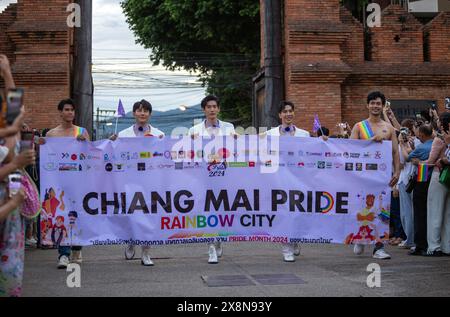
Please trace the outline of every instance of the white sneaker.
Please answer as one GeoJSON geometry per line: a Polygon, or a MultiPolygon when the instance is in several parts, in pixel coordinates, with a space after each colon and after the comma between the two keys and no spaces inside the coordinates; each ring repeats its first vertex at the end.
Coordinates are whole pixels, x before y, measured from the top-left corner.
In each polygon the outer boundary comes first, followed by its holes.
{"type": "Polygon", "coordinates": [[[404,249],[410,249],[414,246],[410,245],[407,245],[406,243],[407,241],[405,240],[401,242],[398,246],[399,248],[404,249]]]}
{"type": "Polygon", "coordinates": [[[72,262],[80,264],[82,263],[82,256],[81,251],[72,251],[71,260],[72,262]]]}
{"type": "Polygon", "coordinates": [[[293,253],[285,253],[283,254],[284,260],[284,262],[295,262],[295,257],[293,253]]]}
{"type": "Polygon", "coordinates": [[[373,258],[378,259],[391,259],[391,256],[383,249],[385,248],[377,250],[373,255],[373,258]]]}
{"type": "Polygon", "coordinates": [[[25,242],[25,246],[30,247],[35,247],[37,246],[37,242],[36,240],[32,238],[33,239],[27,239],[25,242]]]}
{"type": "Polygon", "coordinates": [[[300,256],[301,254],[301,248],[299,244],[297,243],[295,243],[294,250],[294,256],[300,256]]]}
{"type": "Polygon", "coordinates": [[[216,249],[214,245],[210,245],[209,248],[209,258],[208,263],[211,264],[218,264],[218,258],[216,249]]]}
{"type": "Polygon", "coordinates": [[[220,258],[223,256],[223,248],[221,242],[217,242],[213,244],[216,249],[217,257],[220,258]]]}
{"type": "Polygon", "coordinates": [[[135,254],[135,246],[133,245],[127,245],[126,249],[125,250],[125,256],[126,260],[132,260],[134,258],[135,254]]]}
{"type": "Polygon", "coordinates": [[[361,244],[355,244],[354,249],[354,254],[359,255],[363,254],[365,249],[365,245],[361,244]]]}
{"type": "Polygon", "coordinates": [[[67,267],[70,263],[69,258],[66,256],[64,255],[60,257],[58,261],[58,265],[57,268],[60,269],[66,269],[67,267]]]}
{"type": "Polygon", "coordinates": [[[154,266],[154,265],[153,261],[152,261],[149,253],[147,252],[143,252],[142,257],[141,264],[144,266],[154,266]]]}

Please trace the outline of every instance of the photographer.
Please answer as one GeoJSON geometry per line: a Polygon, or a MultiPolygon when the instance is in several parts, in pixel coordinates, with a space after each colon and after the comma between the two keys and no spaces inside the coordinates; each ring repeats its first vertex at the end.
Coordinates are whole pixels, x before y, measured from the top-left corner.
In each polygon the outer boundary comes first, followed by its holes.
{"type": "Polygon", "coordinates": [[[406,238],[403,242],[398,245],[401,248],[405,248],[409,249],[414,247],[414,232],[413,209],[413,199],[412,194],[407,192],[407,186],[411,177],[414,173],[414,167],[412,163],[406,161],[406,157],[415,147],[414,120],[410,119],[405,119],[401,124],[400,133],[398,137],[400,149],[400,152],[404,155],[400,155],[401,171],[398,187],[400,202],[400,218],[404,232],[405,232],[406,238]]]}
{"type": "MultiPolygon", "coordinates": [[[[0,268],[0,296],[16,297],[21,295],[24,261],[24,230],[23,219],[19,210],[26,196],[21,184],[21,175],[18,171],[28,165],[32,164],[35,160],[35,154],[34,150],[26,150],[19,153],[20,149],[20,129],[22,125],[24,116],[23,106],[17,116],[11,125],[5,122],[2,112],[3,123],[8,126],[0,128],[0,222],[0,258],[2,261],[0,268]]],[[[14,87],[14,85],[8,60],[4,55],[0,55],[0,75],[5,81],[7,92],[14,87]]]]}
{"type": "Polygon", "coordinates": [[[352,130],[350,126],[347,122],[343,123],[338,123],[336,126],[337,133],[336,135],[332,135],[331,138],[342,138],[347,139],[350,137],[352,130]]]}
{"type": "Polygon", "coordinates": [[[396,117],[394,113],[391,108],[391,105],[389,101],[386,101],[386,104],[384,108],[383,106],[383,114],[385,121],[389,123],[394,127],[396,131],[399,131],[401,127],[401,126],[396,117]]]}
{"type": "Polygon", "coordinates": [[[445,152],[448,152],[448,146],[445,140],[449,138],[450,133],[449,129],[450,117],[450,113],[443,113],[440,118],[440,128],[437,132],[438,137],[434,139],[430,156],[426,163],[430,165],[435,165],[436,167],[433,172],[428,193],[428,197],[427,208],[428,212],[427,217],[427,235],[428,247],[427,256],[442,256],[444,252],[450,255],[450,196],[448,187],[439,181],[441,172],[448,163],[445,152]]]}

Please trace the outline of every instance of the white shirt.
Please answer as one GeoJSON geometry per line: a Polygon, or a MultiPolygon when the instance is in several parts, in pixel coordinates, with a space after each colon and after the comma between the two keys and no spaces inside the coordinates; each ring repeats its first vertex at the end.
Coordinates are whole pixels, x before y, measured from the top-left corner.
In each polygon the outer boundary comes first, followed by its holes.
{"type": "Polygon", "coordinates": [[[206,120],[201,123],[196,125],[189,130],[189,135],[197,135],[201,137],[214,135],[217,136],[230,136],[236,134],[235,132],[234,125],[230,123],[218,120],[218,127],[214,128],[212,127],[208,128],[207,129],[205,124],[206,120]]]}
{"type": "Polygon", "coordinates": [[[404,165],[403,169],[401,171],[398,184],[402,184],[407,185],[409,181],[410,176],[415,172],[415,166],[410,162],[406,162],[404,157],[402,154],[402,150],[400,145],[399,144],[400,158],[400,163],[404,165]]]}
{"type": "MultiPolygon", "coordinates": [[[[138,135],[136,135],[135,129],[135,125],[134,125],[129,128],[124,130],[119,133],[118,137],[138,137],[138,135]]],[[[160,130],[156,128],[149,125],[150,129],[150,134],[155,137],[159,137],[164,136],[166,135],[160,130]]]]}
{"type": "MultiPolygon", "coordinates": [[[[284,135],[281,135],[280,130],[281,126],[268,130],[266,134],[270,136],[279,136],[277,137],[284,136],[290,136],[289,132],[284,135]]],[[[310,133],[309,132],[298,128],[294,126],[295,128],[295,134],[292,136],[297,137],[310,137],[310,133]]]]}

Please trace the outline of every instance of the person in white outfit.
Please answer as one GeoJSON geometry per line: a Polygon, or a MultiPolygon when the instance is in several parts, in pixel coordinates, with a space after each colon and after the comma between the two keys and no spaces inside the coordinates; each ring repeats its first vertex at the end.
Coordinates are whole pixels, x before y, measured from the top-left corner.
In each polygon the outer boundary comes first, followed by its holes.
{"type": "MultiPolygon", "coordinates": [[[[133,114],[136,120],[135,124],[129,128],[122,131],[118,135],[113,135],[110,139],[114,141],[117,137],[121,138],[140,137],[155,137],[162,138],[165,136],[163,132],[152,126],[149,123],[151,117],[152,109],[152,105],[144,99],[140,101],[135,103],[133,107],[133,114]]],[[[150,246],[142,246],[142,253],[141,264],[144,266],[153,266],[154,264],[150,256],[150,246]]],[[[126,247],[125,252],[125,258],[128,260],[132,260],[135,255],[135,246],[130,244],[126,247]]]]}
{"type": "MultiPolygon", "coordinates": [[[[189,135],[193,137],[230,136],[235,136],[236,134],[233,124],[218,120],[218,115],[220,112],[220,103],[219,98],[213,95],[209,95],[202,100],[201,105],[202,109],[205,113],[206,119],[199,124],[196,125],[189,130],[189,135]]],[[[221,242],[217,241],[208,245],[208,253],[209,255],[208,264],[218,264],[218,258],[222,257],[223,253],[221,242]]]]}
{"type": "Polygon", "coordinates": [[[427,256],[433,256],[438,257],[445,254],[450,256],[450,191],[448,187],[439,182],[441,170],[448,165],[447,155],[449,150],[448,143],[450,140],[450,113],[443,113],[440,118],[440,128],[443,134],[442,138],[438,137],[434,139],[431,152],[428,160],[426,163],[431,165],[435,164],[430,185],[428,192],[427,211],[427,239],[428,245],[427,256]]]}
{"type": "MultiPolygon", "coordinates": [[[[295,107],[293,103],[288,101],[281,101],[279,109],[279,117],[281,121],[281,125],[266,132],[267,136],[284,137],[310,137],[310,133],[297,127],[293,124],[295,119],[295,107]]],[[[298,243],[288,243],[284,244],[282,249],[283,257],[285,262],[295,262],[295,256],[299,256],[301,252],[300,247],[298,243]]]]}

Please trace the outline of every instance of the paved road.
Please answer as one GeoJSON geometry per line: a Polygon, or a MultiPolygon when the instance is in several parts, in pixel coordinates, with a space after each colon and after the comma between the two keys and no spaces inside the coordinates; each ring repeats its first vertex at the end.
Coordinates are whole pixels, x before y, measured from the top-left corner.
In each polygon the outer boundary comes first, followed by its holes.
{"type": "Polygon", "coordinates": [[[393,255],[393,259],[386,261],[374,261],[367,252],[363,257],[354,256],[350,247],[341,245],[303,245],[302,254],[295,263],[283,263],[279,246],[268,244],[225,244],[224,257],[218,265],[207,265],[206,245],[158,247],[151,251],[156,266],[150,268],[141,266],[139,260],[127,261],[123,260],[123,247],[87,247],[83,252],[84,261],[81,273],[81,288],[72,289],[67,287],[66,280],[69,273],[56,269],[56,250],[28,250],[26,254],[26,263],[24,281],[24,296],[192,296],[199,297],[208,296],[217,297],[266,296],[270,297],[293,296],[450,296],[450,257],[436,258],[410,257],[405,250],[389,247],[388,251],[393,255]],[[298,278],[301,284],[281,285],[267,285],[254,277],[261,274],[290,274],[298,278]],[[210,287],[206,284],[218,276],[240,276],[252,284],[245,286],[210,287]],[[374,262],[381,265],[381,287],[372,289],[367,286],[366,282],[368,275],[367,266],[374,262]]]}

